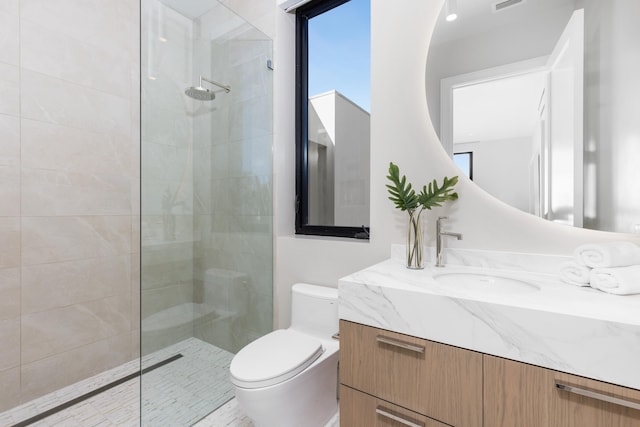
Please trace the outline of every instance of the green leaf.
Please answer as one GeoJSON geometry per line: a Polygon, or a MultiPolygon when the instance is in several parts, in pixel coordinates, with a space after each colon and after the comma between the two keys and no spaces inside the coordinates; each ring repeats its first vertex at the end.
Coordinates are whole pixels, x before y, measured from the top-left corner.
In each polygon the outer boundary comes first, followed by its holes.
{"type": "Polygon", "coordinates": [[[435,179],[426,186],[423,186],[422,190],[417,197],[419,205],[426,209],[430,210],[433,207],[440,207],[445,201],[458,199],[458,193],[453,191],[453,187],[458,183],[458,176],[451,177],[453,178],[444,177],[442,185],[439,187],[437,182],[435,179]]]}
{"type": "Polygon", "coordinates": [[[386,177],[391,181],[393,185],[386,185],[390,195],[389,199],[395,204],[395,206],[403,211],[416,209],[419,206],[418,197],[413,189],[411,184],[406,182],[406,178],[404,175],[400,179],[399,167],[391,162],[389,168],[389,175],[386,177]]]}

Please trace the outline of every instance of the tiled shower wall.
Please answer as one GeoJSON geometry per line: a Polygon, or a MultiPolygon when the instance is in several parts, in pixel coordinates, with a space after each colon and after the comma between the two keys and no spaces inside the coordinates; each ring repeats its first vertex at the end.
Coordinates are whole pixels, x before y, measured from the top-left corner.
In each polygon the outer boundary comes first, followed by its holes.
{"type": "Polygon", "coordinates": [[[137,0],[0,0],[0,386],[0,411],[136,358],[139,345],[139,65],[139,8],[137,0]]]}

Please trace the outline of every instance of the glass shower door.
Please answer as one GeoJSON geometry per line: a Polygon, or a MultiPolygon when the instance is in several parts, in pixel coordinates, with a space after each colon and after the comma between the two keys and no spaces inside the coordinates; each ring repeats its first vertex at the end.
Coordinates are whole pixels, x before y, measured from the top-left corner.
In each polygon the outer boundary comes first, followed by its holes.
{"type": "Polygon", "coordinates": [[[272,330],[273,211],[272,206],[272,73],[267,65],[272,53],[272,41],[240,16],[215,0],[203,6],[203,2],[142,0],[141,47],[142,110],[141,197],[141,349],[143,373],[141,380],[142,426],[192,425],[233,397],[228,368],[234,353],[254,339],[272,330]]]}

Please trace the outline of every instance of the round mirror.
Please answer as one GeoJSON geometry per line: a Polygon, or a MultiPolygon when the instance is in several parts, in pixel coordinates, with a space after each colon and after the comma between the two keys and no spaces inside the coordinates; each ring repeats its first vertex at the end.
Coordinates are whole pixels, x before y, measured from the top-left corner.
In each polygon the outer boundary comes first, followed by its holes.
{"type": "Polygon", "coordinates": [[[466,175],[487,192],[514,207],[552,221],[593,229],[624,232],[640,232],[640,49],[636,46],[640,36],[640,1],[633,0],[446,0],[433,34],[428,54],[426,73],[429,113],[444,148],[466,175]]]}

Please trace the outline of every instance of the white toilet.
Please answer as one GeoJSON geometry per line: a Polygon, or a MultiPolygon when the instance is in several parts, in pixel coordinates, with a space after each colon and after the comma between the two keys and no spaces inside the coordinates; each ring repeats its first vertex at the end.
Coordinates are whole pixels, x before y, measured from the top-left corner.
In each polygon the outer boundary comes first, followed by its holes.
{"type": "Polygon", "coordinates": [[[255,427],[323,427],[337,412],[337,371],[339,342],[331,337],[338,331],[338,289],[306,284],[295,284],[292,289],[292,312],[290,328],[274,331],[252,342],[239,351],[232,360],[230,367],[231,381],[234,385],[236,398],[244,413],[253,419],[255,427]]]}

